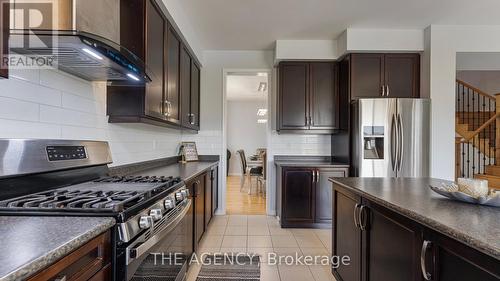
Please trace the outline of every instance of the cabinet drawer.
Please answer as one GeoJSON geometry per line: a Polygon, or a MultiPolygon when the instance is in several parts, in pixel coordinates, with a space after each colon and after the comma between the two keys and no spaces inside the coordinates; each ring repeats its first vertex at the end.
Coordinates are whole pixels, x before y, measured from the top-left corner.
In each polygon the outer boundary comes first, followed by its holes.
{"type": "Polygon", "coordinates": [[[111,280],[110,260],[111,242],[110,231],[102,234],[68,255],[49,267],[29,279],[29,281],[36,281],[49,280],[53,281],[58,280],[72,281],[97,280],[111,280]]]}

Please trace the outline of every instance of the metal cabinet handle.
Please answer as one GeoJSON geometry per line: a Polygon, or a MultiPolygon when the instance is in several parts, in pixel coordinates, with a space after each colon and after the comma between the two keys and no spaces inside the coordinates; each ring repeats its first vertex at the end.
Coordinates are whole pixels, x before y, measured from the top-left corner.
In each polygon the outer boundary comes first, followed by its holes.
{"type": "Polygon", "coordinates": [[[381,88],[381,96],[384,97],[385,95],[385,85],[382,85],[381,88]]]}
{"type": "Polygon", "coordinates": [[[359,218],[359,226],[362,231],[363,231],[367,230],[365,221],[366,222],[363,218],[363,215],[366,208],[366,206],[362,205],[359,210],[358,214],[359,218]]]}
{"type": "Polygon", "coordinates": [[[386,95],[388,98],[390,94],[390,90],[389,85],[386,85],[387,90],[386,91],[386,95]]]}
{"type": "Polygon", "coordinates": [[[316,170],[316,181],[318,184],[319,180],[320,174],[319,170],[316,170]]]}
{"type": "Polygon", "coordinates": [[[67,280],[67,276],[60,276],[56,277],[57,278],[53,280],[55,281],[66,281],[67,280]]]}
{"type": "Polygon", "coordinates": [[[420,261],[421,263],[421,268],[422,274],[425,280],[432,280],[432,276],[431,273],[428,272],[426,266],[426,258],[427,250],[431,247],[432,243],[432,242],[425,240],[422,245],[420,261]]]}
{"type": "Polygon", "coordinates": [[[357,229],[358,228],[360,227],[360,226],[358,222],[359,216],[357,212],[357,211],[360,206],[360,204],[356,204],[354,208],[354,212],[353,215],[354,219],[354,223],[357,229]]]}

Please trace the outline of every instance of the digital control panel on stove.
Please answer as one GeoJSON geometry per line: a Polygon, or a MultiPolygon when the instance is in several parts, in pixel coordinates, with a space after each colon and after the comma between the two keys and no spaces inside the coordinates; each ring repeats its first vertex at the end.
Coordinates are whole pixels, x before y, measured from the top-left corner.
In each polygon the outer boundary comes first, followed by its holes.
{"type": "Polygon", "coordinates": [[[52,161],[75,160],[87,159],[87,154],[84,146],[47,146],[46,149],[48,160],[52,162],[52,161]]]}

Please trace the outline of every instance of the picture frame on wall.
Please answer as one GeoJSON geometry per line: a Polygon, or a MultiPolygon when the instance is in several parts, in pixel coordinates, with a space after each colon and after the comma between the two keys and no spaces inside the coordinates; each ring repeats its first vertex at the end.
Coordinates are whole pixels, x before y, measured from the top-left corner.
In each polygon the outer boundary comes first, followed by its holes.
{"type": "Polygon", "coordinates": [[[181,143],[182,151],[182,157],[183,162],[194,162],[199,161],[199,158],[197,150],[196,143],[194,142],[183,142],[181,143]]]}

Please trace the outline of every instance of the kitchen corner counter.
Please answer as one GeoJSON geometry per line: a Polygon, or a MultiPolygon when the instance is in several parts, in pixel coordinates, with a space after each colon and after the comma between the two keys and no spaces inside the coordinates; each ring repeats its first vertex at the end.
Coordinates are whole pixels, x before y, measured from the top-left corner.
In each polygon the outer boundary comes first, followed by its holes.
{"type": "Polygon", "coordinates": [[[427,227],[443,234],[488,255],[500,260],[500,209],[495,207],[483,206],[453,201],[435,193],[429,188],[429,184],[438,185],[444,180],[426,178],[330,178],[331,182],[341,186],[365,198],[411,219],[427,227]]]}
{"type": "Polygon", "coordinates": [[[329,156],[275,156],[274,164],[279,167],[304,167],[327,168],[349,168],[349,165],[345,163],[337,161],[329,156]]]}
{"type": "Polygon", "coordinates": [[[150,176],[158,176],[167,175],[175,177],[179,177],[186,182],[200,175],[211,168],[218,165],[219,161],[201,161],[199,162],[177,163],[144,170],[132,173],[133,175],[150,176]]]}
{"type": "Polygon", "coordinates": [[[115,220],[111,218],[75,217],[24,217],[18,216],[0,217],[0,234],[2,241],[0,244],[0,281],[5,281],[24,280],[41,270],[46,268],[52,264],[70,253],[115,225],[115,220]]]}

